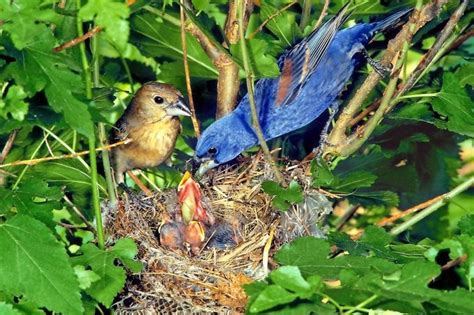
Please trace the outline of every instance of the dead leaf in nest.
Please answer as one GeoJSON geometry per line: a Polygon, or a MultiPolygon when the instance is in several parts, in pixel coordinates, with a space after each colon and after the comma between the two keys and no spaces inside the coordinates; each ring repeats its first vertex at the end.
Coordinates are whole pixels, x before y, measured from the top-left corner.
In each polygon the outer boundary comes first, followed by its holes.
{"type": "Polygon", "coordinates": [[[240,273],[235,275],[233,274],[229,275],[231,279],[229,283],[218,282],[216,290],[217,291],[214,295],[214,297],[221,305],[229,307],[233,309],[243,309],[247,302],[247,296],[242,286],[249,283],[253,282],[252,278],[240,273]]]}

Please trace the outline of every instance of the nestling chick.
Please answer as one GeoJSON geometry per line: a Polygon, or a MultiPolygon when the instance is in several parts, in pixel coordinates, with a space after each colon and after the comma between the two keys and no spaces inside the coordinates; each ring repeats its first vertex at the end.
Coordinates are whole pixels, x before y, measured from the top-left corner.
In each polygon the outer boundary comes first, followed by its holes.
{"type": "Polygon", "coordinates": [[[182,94],[177,89],[170,85],[154,82],[150,82],[143,85],[136,93],[130,104],[122,116],[117,122],[113,131],[111,142],[117,142],[128,138],[133,140],[132,142],[118,147],[113,150],[115,175],[117,183],[124,183],[124,172],[136,168],[154,167],[160,165],[170,157],[175,146],[177,137],[181,130],[181,125],[178,116],[190,116],[191,114],[184,102],[182,94]]]}

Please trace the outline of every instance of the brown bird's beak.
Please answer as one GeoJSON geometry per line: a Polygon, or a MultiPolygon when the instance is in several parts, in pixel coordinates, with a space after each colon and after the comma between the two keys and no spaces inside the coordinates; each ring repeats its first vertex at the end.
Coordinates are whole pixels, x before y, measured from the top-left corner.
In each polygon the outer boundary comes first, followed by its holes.
{"type": "Polygon", "coordinates": [[[181,97],[178,101],[169,106],[165,108],[165,110],[168,116],[191,116],[191,113],[189,109],[182,98],[181,97]]]}

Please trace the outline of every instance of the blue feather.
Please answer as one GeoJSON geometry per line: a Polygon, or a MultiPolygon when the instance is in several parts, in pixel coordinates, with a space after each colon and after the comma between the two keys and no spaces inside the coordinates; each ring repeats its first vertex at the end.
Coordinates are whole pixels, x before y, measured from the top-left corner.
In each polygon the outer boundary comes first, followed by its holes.
{"type": "MultiPolygon", "coordinates": [[[[358,62],[359,54],[378,32],[384,31],[391,27],[407,14],[411,9],[399,11],[380,21],[372,23],[360,23],[342,30],[338,30],[345,20],[344,15],[346,6],[339,14],[281,56],[278,61],[281,73],[280,77],[261,79],[256,83],[254,92],[260,124],[266,141],[288,133],[305,126],[315,120],[329,107],[336,102],[339,95],[352,75],[358,62]]],[[[251,114],[248,96],[245,95],[234,111],[210,125],[203,133],[196,146],[195,158],[201,162],[205,162],[209,164],[207,168],[228,162],[245,150],[257,144],[258,140],[251,124],[251,114]]]]}

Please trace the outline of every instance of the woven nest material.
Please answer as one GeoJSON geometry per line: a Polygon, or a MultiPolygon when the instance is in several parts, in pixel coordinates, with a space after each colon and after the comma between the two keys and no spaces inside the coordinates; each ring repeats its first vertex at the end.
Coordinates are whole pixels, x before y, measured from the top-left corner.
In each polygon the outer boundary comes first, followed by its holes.
{"type": "Polygon", "coordinates": [[[297,180],[303,188],[305,199],[302,203],[294,206],[284,214],[272,208],[271,197],[261,190],[261,183],[266,180],[272,180],[272,171],[260,155],[235,167],[216,170],[201,181],[204,206],[218,219],[238,227],[237,232],[240,243],[234,247],[224,250],[206,247],[195,257],[184,251],[173,251],[160,246],[158,231],[163,216],[177,207],[177,195],[175,190],[157,193],[154,197],[146,197],[141,194],[123,194],[116,214],[108,219],[108,233],[111,241],[123,237],[129,237],[135,240],[139,248],[138,258],[145,265],[141,273],[129,275],[125,288],[114,307],[118,314],[214,313],[227,314],[243,313],[247,298],[241,285],[264,277],[275,264],[271,258],[273,253],[285,243],[299,236],[308,235],[324,236],[316,223],[321,223],[332,210],[331,203],[322,194],[310,187],[310,178],[307,174],[308,165],[288,163],[284,172],[287,181],[297,180]]]}

